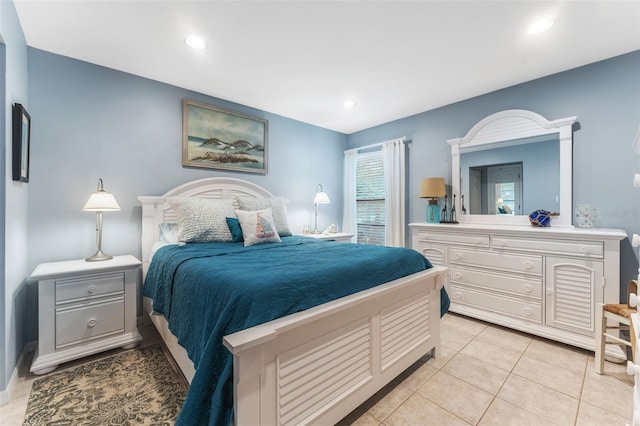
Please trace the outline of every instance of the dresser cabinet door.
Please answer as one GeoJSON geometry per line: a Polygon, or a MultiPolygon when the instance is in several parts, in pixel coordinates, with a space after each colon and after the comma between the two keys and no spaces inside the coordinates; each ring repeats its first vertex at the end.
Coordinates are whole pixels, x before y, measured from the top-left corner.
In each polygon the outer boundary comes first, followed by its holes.
{"type": "Polygon", "coordinates": [[[547,256],[546,261],[546,325],[590,336],[595,336],[595,304],[603,302],[604,288],[604,273],[603,262],[547,256]]]}
{"type": "MultiPolygon", "coordinates": [[[[443,244],[433,243],[419,242],[416,249],[434,265],[447,267],[449,266],[448,255],[449,246],[443,244]]],[[[444,289],[448,292],[450,291],[449,284],[450,280],[449,277],[449,273],[448,273],[442,277],[444,289]]]]}

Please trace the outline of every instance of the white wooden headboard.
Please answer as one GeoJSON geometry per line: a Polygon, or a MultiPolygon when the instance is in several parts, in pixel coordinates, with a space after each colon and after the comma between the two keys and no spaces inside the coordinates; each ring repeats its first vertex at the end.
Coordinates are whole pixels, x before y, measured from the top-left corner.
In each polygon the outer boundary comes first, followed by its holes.
{"type": "Polygon", "coordinates": [[[137,196],[142,205],[142,224],[141,241],[143,276],[146,276],[151,256],[152,247],[159,239],[159,224],[169,222],[176,222],[176,216],[174,212],[166,201],[166,197],[196,197],[214,199],[227,199],[236,196],[265,197],[270,198],[274,197],[272,193],[256,184],[238,178],[212,177],[188,182],[172,189],[160,196],[137,196]]]}

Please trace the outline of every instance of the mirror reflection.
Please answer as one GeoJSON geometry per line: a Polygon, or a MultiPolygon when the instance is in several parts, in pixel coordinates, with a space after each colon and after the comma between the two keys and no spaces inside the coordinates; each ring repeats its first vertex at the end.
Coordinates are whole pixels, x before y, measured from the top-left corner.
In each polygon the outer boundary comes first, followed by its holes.
{"type": "Polygon", "coordinates": [[[548,136],[541,138],[527,138],[460,149],[460,183],[461,193],[468,202],[466,209],[470,214],[511,216],[526,215],[538,208],[554,212],[559,211],[560,175],[560,146],[558,137],[548,136]]]}

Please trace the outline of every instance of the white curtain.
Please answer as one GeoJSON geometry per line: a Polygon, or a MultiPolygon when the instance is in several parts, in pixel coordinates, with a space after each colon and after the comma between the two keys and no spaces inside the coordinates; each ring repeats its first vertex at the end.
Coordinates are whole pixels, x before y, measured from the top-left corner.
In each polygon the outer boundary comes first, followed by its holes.
{"type": "Polygon", "coordinates": [[[385,197],[386,201],[385,212],[385,246],[405,247],[405,147],[404,138],[388,141],[383,143],[382,151],[385,183],[385,197]]]}
{"type": "Polygon", "coordinates": [[[344,163],[344,201],[343,226],[343,232],[348,233],[353,233],[354,235],[353,241],[357,241],[357,225],[356,202],[356,175],[357,153],[357,149],[352,149],[344,152],[345,156],[344,163]]]}

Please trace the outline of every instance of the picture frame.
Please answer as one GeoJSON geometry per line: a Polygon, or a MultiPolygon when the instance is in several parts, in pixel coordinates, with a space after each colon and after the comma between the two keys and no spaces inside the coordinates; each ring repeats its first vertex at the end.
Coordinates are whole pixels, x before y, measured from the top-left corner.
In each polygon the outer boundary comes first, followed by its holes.
{"type": "Polygon", "coordinates": [[[183,166],[188,167],[208,168],[242,172],[267,174],[267,154],[268,120],[247,115],[188,99],[183,99],[183,133],[182,158],[183,166]]]}
{"type": "Polygon", "coordinates": [[[12,155],[12,177],[14,181],[29,182],[30,145],[30,138],[31,132],[30,128],[31,122],[31,117],[22,104],[14,103],[12,110],[12,136],[13,140],[12,155]]]}

